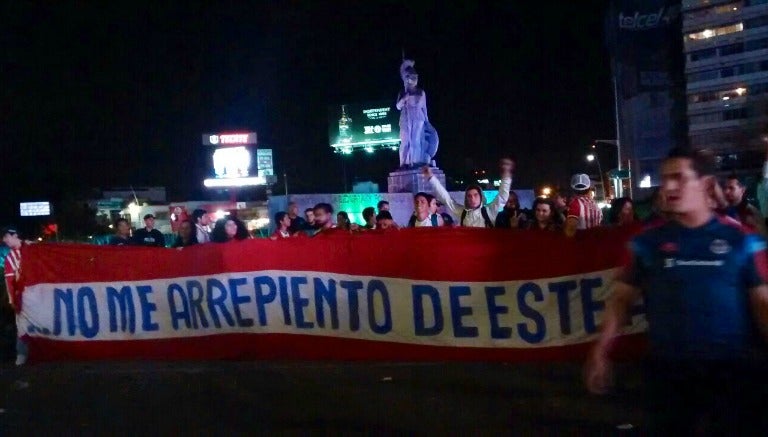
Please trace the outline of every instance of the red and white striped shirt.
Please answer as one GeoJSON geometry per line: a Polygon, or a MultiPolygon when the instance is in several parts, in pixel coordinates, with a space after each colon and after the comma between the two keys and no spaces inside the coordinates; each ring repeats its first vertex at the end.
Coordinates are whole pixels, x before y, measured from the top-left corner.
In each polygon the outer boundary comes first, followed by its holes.
{"type": "Polygon", "coordinates": [[[586,196],[576,196],[571,202],[568,208],[567,218],[574,217],[578,219],[577,229],[582,230],[600,226],[602,219],[602,212],[591,198],[586,196]]]}
{"type": "Polygon", "coordinates": [[[4,268],[7,293],[8,293],[9,302],[13,305],[18,291],[18,282],[21,264],[21,252],[19,248],[11,249],[5,259],[4,268]]]}

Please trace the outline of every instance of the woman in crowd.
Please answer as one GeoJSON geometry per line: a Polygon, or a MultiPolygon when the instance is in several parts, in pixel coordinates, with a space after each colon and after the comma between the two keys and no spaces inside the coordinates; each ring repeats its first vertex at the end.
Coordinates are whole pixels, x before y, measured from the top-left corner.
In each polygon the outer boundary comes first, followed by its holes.
{"type": "Polygon", "coordinates": [[[338,229],[349,230],[351,229],[351,223],[347,212],[343,211],[341,211],[337,213],[337,227],[338,229]]]}
{"type": "Polygon", "coordinates": [[[181,222],[178,230],[176,239],[172,246],[174,248],[180,248],[198,244],[196,232],[196,225],[192,220],[188,219],[181,222]]]}
{"type": "Polygon", "coordinates": [[[537,198],[534,202],[532,207],[533,213],[533,220],[528,221],[526,224],[526,229],[541,231],[560,231],[562,227],[561,215],[557,213],[555,205],[551,199],[543,198],[537,198]]]}
{"type": "Polygon", "coordinates": [[[248,239],[249,235],[248,231],[244,223],[236,217],[228,217],[217,220],[217,221],[211,234],[211,242],[224,243],[232,241],[238,241],[248,239]]]}
{"type": "Polygon", "coordinates": [[[632,200],[627,197],[623,197],[612,200],[610,211],[608,217],[608,224],[611,225],[624,226],[631,225],[638,222],[639,220],[634,210],[634,206],[632,200]]]}

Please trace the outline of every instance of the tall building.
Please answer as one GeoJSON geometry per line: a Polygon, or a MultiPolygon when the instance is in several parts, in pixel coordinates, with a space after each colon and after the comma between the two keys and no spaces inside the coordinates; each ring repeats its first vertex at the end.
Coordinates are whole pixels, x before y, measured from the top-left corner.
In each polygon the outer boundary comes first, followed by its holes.
{"type": "Polygon", "coordinates": [[[744,174],[753,174],[764,162],[768,131],[768,0],[683,0],[682,5],[689,140],[692,146],[709,150],[715,154],[720,171],[724,173],[733,171],[744,174]]]}
{"type": "Polygon", "coordinates": [[[680,36],[682,25],[680,0],[612,0],[607,16],[606,36],[610,52],[616,99],[617,139],[620,145],[622,167],[631,169],[631,189],[628,194],[643,196],[636,188],[648,188],[659,183],[658,171],[661,162],[671,148],[688,143],[687,130],[683,46],[680,36]]]}

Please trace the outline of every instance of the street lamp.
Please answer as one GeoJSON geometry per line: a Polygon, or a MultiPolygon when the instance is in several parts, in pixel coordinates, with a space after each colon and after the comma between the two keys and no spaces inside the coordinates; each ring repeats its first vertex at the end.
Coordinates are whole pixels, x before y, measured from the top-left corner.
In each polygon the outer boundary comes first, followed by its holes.
{"type": "Polygon", "coordinates": [[[606,195],[603,177],[603,173],[601,167],[599,159],[595,154],[588,154],[586,157],[587,162],[591,162],[596,161],[597,163],[600,178],[600,182],[603,201],[604,202],[607,200],[606,195]]]}

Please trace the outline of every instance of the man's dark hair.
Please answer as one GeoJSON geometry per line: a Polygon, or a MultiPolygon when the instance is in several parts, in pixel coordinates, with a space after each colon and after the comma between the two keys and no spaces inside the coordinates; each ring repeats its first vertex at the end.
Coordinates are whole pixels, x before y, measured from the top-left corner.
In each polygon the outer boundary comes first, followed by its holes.
{"type": "Polygon", "coordinates": [[[686,159],[690,160],[692,169],[700,176],[709,176],[715,173],[714,159],[710,154],[701,150],[696,150],[689,147],[675,147],[668,154],[667,159],[686,159]]]}
{"type": "Polygon", "coordinates": [[[425,192],[419,192],[414,195],[414,200],[419,197],[424,197],[428,204],[429,203],[430,203],[433,198],[435,197],[430,194],[425,192]]]}
{"type": "Polygon", "coordinates": [[[385,205],[389,205],[389,202],[385,200],[382,200],[377,203],[377,209],[380,210],[385,205]]]}
{"type": "Polygon", "coordinates": [[[274,217],[276,226],[287,216],[287,212],[283,211],[279,211],[281,212],[277,212],[274,217]]]}
{"type": "Polygon", "coordinates": [[[129,225],[130,228],[130,224],[127,219],[123,218],[119,218],[115,220],[114,225],[116,229],[121,223],[125,223],[129,225]]]}
{"type": "Polygon", "coordinates": [[[333,214],[334,211],[332,205],[331,205],[327,203],[319,203],[314,206],[313,210],[317,210],[319,209],[323,210],[328,214],[333,214]]]}
{"type": "Polygon", "coordinates": [[[386,220],[393,220],[393,218],[390,212],[388,211],[382,211],[376,216],[377,220],[377,221],[386,220]]]}
{"type": "Polygon", "coordinates": [[[739,186],[744,187],[744,183],[743,178],[739,177],[736,173],[732,173],[727,176],[727,180],[736,180],[739,186]]]}
{"type": "Polygon", "coordinates": [[[201,218],[207,214],[207,211],[203,209],[195,209],[192,214],[193,220],[194,218],[194,223],[197,224],[201,218]]]}
{"type": "Polygon", "coordinates": [[[375,209],[372,207],[366,207],[362,212],[363,219],[367,222],[371,218],[375,217],[375,209]]]}
{"type": "Polygon", "coordinates": [[[314,208],[310,207],[311,208],[306,208],[304,211],[305,215],[308,212],[313,212],[314,210],[314,208]]]}

